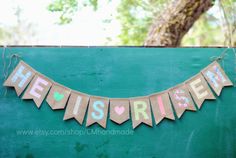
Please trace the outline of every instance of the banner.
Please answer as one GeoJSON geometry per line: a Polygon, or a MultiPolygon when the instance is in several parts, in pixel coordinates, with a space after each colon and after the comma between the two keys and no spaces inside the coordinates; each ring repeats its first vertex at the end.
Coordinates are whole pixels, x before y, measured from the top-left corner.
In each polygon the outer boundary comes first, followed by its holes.
{"type": "Polygon", "coordinates": [[[153,114],[155,119],[155,123],[158,124],[161,120],[162,122],[163,118],[167,118],[171,120],[175,120],[174,114],[172,109],[171,104],[168,93],[168,91],[163,91],[165,92],[162,92],[155,94],[151,96],[150,97],[151,105],[153,114]]]}
{"type": "Polygon", "coordinates": [[[95,123],[97,123],[104,128],[106,128],[107,119],[108,107],[109,103],[109,99],[108,98],[92,96],[90,98],[88,113],[86,126],[89,126],[95,123]]]}
{"type": "Polygon", "coordinates": [[[35,70],[22,61],[21,60],[14,70],[10,75],[6,81],[4,82],[4,86],[10,87],[14,87],[18,96],[23,92],[26,87],[30,82],[34,76],[35,74],[35,70]]]}
{"type": "Polygon", "coordinates": [[[200,109],[203,103],[206,99],[216,99],[210,89],[207,83],[201,73],[199,73],[199,74],[195,76],[187,81],[186,82],[188,88],[193,98],[199,109],[200,109]]]}
{"type": "Polygon", "coordinates": [[[210,64],[199,73],[191,78],[176,86],[158,93],[151,94],[147,96],[127,98],[111,98],[95,96],[76,91],[57,83],[38,72],[22,61],[20,61],[16,67],[6,80],[3,85],[7,87],[13,87],[19,97],[24,92],[22,99],[32,99],[39,109],[44,100],[44,98],[52,110],[66,109],[63,120],[68,120],[73,118],[81,125],[85,122],[87,127],[96,123],[106,129],[108,116],[115,123],[121,125],[131,118],[132,120],[132,124],[133,130],[141,124],[145,124],[151,127],[153,126],[152,114],[156,125],[160,123],[165,118],[172,120],[175,120],[175,113],[179,119],[186,110],[197,111],[195,110],[200,109],[205,100],[212,99],[216,99],[211,89],[219,96],[222,90],[226,86],[232,86],[233,84],[220,66],[216,61],[210,64]],[[197,106],[195,108],[195,102],[197,106]]]}
{"type": "Polygon", "coordinates": [[[232,83],[227,76],[223,70],[217,62],[215,61],[204,69],[203,68],[202,73],[212,88],[218,96],[220,95],[221,91],[224,86],[230,86],[234,85],[232,83]]]}
{"type": "Polygon", "coordinates": [[[149,98],[147,97],[140,97],[138,98],[131,98],[130,101],[131,110],[132,122],[133,129],[135,128],[142,123],[144,123],[150,126],[152,126],[152,121],[150,105],[149,98]]]}
{"type": "Polygon", "coordinates": [[[66,103],[68,99],[71,92],[71,90],[63,86],[58,84],[59,83],[53,83],[53,84],[48,95],[46,100],[49,105],[53,110],[60,109],[64,109],[66,105],[66,103]]]}
{"type": "Polygon", "coordinates": [[[73,91],[72,91],[68,102],[65,114],[63,120],[67,120],[73,118],[75,118],[78,122],[78,123],[82,125],[86,112],[89,100],[89,96],[85,94],[79,92],[73,91]]]}
{"type": "Polygon", "coordinates": [[[129,99],[110,99],[110,119],[116,123],[119,124],[121,124],[128,120],[130,118],[129,113],[130,109],[129,108],[129,99]]]}
{"type": "Polygon", "coordinates": [[[36,74],[33,79],[30,83],[23,96],[22,99],[33,99],[33,100],[37,106],[39,108],[41,104],[46,96],[52,84],[52,81],[51,81],[42,75],[38,74],[36,74]]]}
{"type": "Polygon", "coordinates": [[[196,109],[193,102],[188,90],[184,83],[179,85],[169,90],[169,94],[171,99],[176,113],[178,118],[180,118],[186,109],[187,110],[196,111],[196,109]]]}

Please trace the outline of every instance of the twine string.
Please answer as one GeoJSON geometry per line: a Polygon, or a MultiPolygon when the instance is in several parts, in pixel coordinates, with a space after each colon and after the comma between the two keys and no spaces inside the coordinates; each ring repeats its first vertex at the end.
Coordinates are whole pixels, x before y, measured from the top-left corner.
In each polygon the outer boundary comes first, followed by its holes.
{"type": "MultiPolygon", "coordinates": [[[[10,55],[9,59],[9,63],[7,66],[7,61],[5,53],[6,53],[6,48],[7,48],[5,45],[2,53],[3,67],[3,72],[4,82],[5,82],[9,74],[10,69],[12,66],[13,64],[15,68],[16,64],[20,61],[21,56],[19,54],[15,53],[10,55]],[[14,60],[15,58],[15,62],[14,60]]],[[[4,96],[8,95],[7,94],[7,88],[5,88],[4,96]]]]}
{"type": "Polygon", "coordinates": [[[3,74],[4,80],[5,82],[5,73],[6,69],[5,71],[6,67],[6,63],[5,56],[6,46],[4,46],[2,53],[3,69],[3,74]]]}
{"type": "Polygon", "coordinates": [[[223,60],[227,55],[228,51],[230,48],[229,47],[227,48],[218,56],[214,56],[210,57],[210,60],[213,61],[223,61],[223,60]]]}
{"type": "Polygon", "coordinates": [[[14,66],[17,64],[21,57],[21,56],[17,54],[13,54],[11,55],[9,60],[10,60],[6,70],[6,78],[8,76],[10,68],[11,68],[12,64],[14,59],[16,59],[14,63],[14,66]]]}

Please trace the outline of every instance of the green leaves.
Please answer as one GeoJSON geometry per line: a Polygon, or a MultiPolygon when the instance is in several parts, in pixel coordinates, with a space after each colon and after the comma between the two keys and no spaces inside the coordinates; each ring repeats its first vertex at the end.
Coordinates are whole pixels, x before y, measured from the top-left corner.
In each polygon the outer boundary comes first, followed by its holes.
{"type": "Polygon", "coordinates": [[[172,0],[150,0],[146,1],[140,0],[122,0],[119,7],[118,8],[118,19],[120,20],[122,27],[121,33],[119,37],[121,41],[121,45],[132,45],[137,46],[143,45],[144,42],[148,33],[149,28],[151,25],[154,18],[164,9],[164,5],[165,5],[172,0]]]}
{"type": "MultiPolygon", "coordinates": [[[[176,0],[121,0],[119,5],[117,9],[118,15],[117,19],[121,22],[121,32],[118,37],[120,40],[119,45],[130,45],[137,46],[143,45],[144,42],[148,33],[148,31],[154,19],[155,19],[159,16],[167,16],[161,14],[164,9],[167,5],[176,0]]],[[[200,45],[204,46],[211,45],[224,45],[224,34],[221,29],[220,26],[221,21],[212,15],[217,13],[207,13],[200,18],[186,35],[182,41],[182,46],[191,45],[200,45]]],[[[77,11],[86,7],[92,7],[95,12],[99,9],[99,0],[80,0],[82,1],[74,0],[54,0],[48,7],[48,11],[59,13],[59,20],[58,24],[62,25],[67,24],[71,22],[74,15],[77,11]]],[[[236,0],[221,0],[225,7],[229,21],[232,26],[233,34],[233,38],[235,38],[235,22],[235,10],[236,0]]],[[[108,2],[113,0],[107,0],[108,2]]],[[[214,2],[217,0],[211,0],[214,2]]],[[[106,21],[104,19],[104,24],[106,21]]]]}
{"type": "Polygon", "coordinates": [[[78,3],[77,0],[56,0],[48,6],[48,10],[52,12],[60,12],[61,14],[59,18],[60,19],[59,24],[67,24],[71,22],[72,21],[72,17],[77,10],[78,3]]]}
{"type": "Polygon", "coordinates": [[[75,11],[77,10],[77,6],[78,4],[77,0],[56,0],[48,6],[48,10],[53,12],[58,11],[65,11],[70,12],[75,11]]]}
{"type": "Polygon", "coordinates": [[[92,5],[94,10],[96,11],[98,7],[98,1],[96,0],[89,0],[90,4],[92,5]]]}

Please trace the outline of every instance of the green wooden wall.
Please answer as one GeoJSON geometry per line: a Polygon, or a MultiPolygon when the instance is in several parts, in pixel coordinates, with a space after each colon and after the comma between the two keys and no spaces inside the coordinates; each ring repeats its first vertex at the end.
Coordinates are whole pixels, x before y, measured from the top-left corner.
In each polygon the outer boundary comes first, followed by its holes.
{"type": "MultiPolygon", "coordinates": [[[[49,158],[54,157],[84,157],[107,158],[134,157],[139,158],[152,157],[150,158],[169,157],[194,157],[198,158],[221,157],[236,157],[236,87],[228,87],[224,89],[220,97],[215,101],[209,101],[205,102],[201,109],[196,112],[185,112],[182,118],[176,121],[164,120],[158,125],[151,128],[145,125],[140,126],[132,131],[131,119],[122,125],[117,125],[109,120],[106,131],[97,125],[86,128],[85,125],[81,126],[74,120],[67,121],[63,121],[64,110],[54,111],[44,102],[39,110],[32,101],[24,101],[17,97],[14,89],[9,89],[6,96],[3,95],[5,89],[2,85],[3,81],[2,71],[1,70],[0,107],[0,157],[45,157],[49,158]],[[52,132],[46,136],[45,132],[52,132]]],[[[73,89],[93,95],[112,97],[126,97],[141,96],[164,90],[184,81],[197,73],[211,62],[210,57],[219,55],[225,48],[146,48],[124,47],[113,48],[105,47],[96,47],[88,48],[76,47],[58,48],[40,47],[36,48],[22,47],[14,47],[6,49],[7,65],[10,54],[18,53],[24,61],[43,74],[64,85],[73,89]]],[[[230,50],[223,63],[221,63],[231,80],[235,79],[233,51],[230,50]]],[[[3,69],[3,61],[1,58],[0,63],[0,68],[3,69]]],[[[0,56],[4,50],[0,47],[0,56]]]]}

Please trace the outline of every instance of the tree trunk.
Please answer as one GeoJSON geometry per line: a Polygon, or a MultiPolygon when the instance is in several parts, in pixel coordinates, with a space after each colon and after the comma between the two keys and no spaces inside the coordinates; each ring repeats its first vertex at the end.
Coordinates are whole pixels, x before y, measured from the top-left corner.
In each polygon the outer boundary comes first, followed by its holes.
{"type": "Polygon", "coordinates": [[[212,6],[213,6],[213,4],[212,0],[175,0],[164,12],[161,16],[156,19],[150,28],[147,38],[144,44],[146,46],[165,46],[174,47],[179,46],[183,37],[193,25],[196,20],[212,6]]]}

